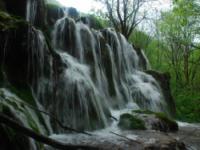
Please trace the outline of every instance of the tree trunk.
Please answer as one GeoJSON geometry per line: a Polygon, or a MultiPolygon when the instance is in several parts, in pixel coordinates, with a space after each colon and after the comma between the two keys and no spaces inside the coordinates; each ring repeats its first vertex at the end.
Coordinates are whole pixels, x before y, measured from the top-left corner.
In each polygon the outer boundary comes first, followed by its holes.
{"type": "Polygon", "coordinates": [[[186,46],[184,52],[184,72],[185,82],[187,86],[189,83],[189,51],[188,46],[186,46]]]}

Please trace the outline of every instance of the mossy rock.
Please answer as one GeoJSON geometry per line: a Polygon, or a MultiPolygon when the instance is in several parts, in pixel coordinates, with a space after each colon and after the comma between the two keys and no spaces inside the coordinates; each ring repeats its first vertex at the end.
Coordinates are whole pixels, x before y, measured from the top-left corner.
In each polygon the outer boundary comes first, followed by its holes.
{"type": "Polygon", "coordinates": [[[155,113],[155,116],[159,119],[165,124],[167,124],[169,129],[167,130],[172,131],[177,131],[178,130],[178,126],[177,122],[173,120],[168,117],[163,113],[155,113]]]}
{"type": "Polygon", "coordinates": [[[155,113],[149,110],[134,110],[131,112],[141,114],[152,114],[155,113]]]}
{"type": "Polygon", "coordinates": [[[151,121],[154,122],[151,126],[153,126],[150,128],[157,130],[163,131],[165,132],[170,131],[175,132],[173,131],[178,131],[178,126],[177,122],[170,118],[165,114],[161,112],[155,112],[148,110],[134,110],[131,112],[141,115],[145,115],[146,118],[151,118],[151,120],[153,120],[158,119],[158,121],[151,121]],[[154,117],[154,119],[151,117],[149,117],[153,115],[154,117]]]}
{"type": "Polygon", "coordinates": [[[123,113],[120,117],[120,120],[118,124],[118,126],[122,129],[133,129],[144,130],[146,129],[145,124],[145,122],[136,116],[126,113],[124,115],[123,113]]]}

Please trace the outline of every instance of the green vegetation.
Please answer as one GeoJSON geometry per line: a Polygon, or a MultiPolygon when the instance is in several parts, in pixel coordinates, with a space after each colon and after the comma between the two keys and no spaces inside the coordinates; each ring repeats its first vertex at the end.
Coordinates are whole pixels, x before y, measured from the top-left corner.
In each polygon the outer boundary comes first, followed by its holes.
{"type": "Polygon", "coordinates": [[[155,112],[148,110],[135,110],[131,111],[134,113],[143,114],[152,115],[150,114],[155,115],[156,119],[157,118],[165,125],[169,128],[169,131],[176,131],[178,130],[178,126],[177,122],[170,118],[165,114],[161,112],[155,112]]]}
{"type": "Polygon", "coordinates": [[[35,101],[32,94],[31,89],[29,87],[23,88],[21,88],[13,86],[11,86],[7,87],[11,90],[10,91],[17,95],[17,96],[23,100],[27,103],[33,106],[36,106],[35,101]]]}
{"type": "MultiPolygon", "coordinates": [[[[44,120],[41,113],[34,110],[29,107],[27,103],[23,103],[25,102],[30,98],[32,94],[29,91],[17,89],[17,91],[15,87],[10,86],[6,88],[6,92],[2,89],[0,89],[0,112],[7,115],[8,116],[13,119],[17,119],[19,122],[23,122],[27,127],[33,130],[37,133],[42,134],[48,134],[48,130],[44,120]],[[16,94],[16,97],[15,95],[11,94],[16,94]],[[19,95],[20,97],[17,96],[19,95]]],[[[10,143],[14,145],[16,145],[16,149],[17,149],[19,145],[20,149],[27,149],[25,148],[20,148],[20,144],[24,145],[26,144],[22,143],[19,141],[19,144],[18,144],[14,142],[18,140],[17,138],[24,138],[24,140],[28,139],[24,137],[12,130],[3,126],[1,127],[4,128],[0,131],[4,132],[5,130],[5,139],[8,138],[10,143]]],[[[40,143],[36,143],[38,148],[39,149],[43,149],[43,145],[40,143]]],[[[28,103],[32,104],[36,102],[34,102],[33,97],[31,103],[30,99],[28,103]]],[[[32,106],[36,108],[37,108],[36,104],[32,106]]]]}
{"type": "Polygon", "coordinates": [[[149,110],[134,110],[131,112],[141,114],[152,114],[155,113],[149,110]]]}
{"type": "Polygon", "coordinates": [[[7,13],[3,11],[0,11],[0,30],[5,31],[3,30],[12,29],[16,29],[18,26],[23,25],[28,23],[26,22],[22,19],[21,18],[16,16],[12,16],[7,13]]]}
{"type": "Polygon", "coordinates": [[[146,129],[144,121],[140,119],[136,116],[126,113],[127,114],[122,114],[120,117],[120,122],[119,120],[118,126],[123,129],[133,129],[144,130],[146,129]]]}
{"type": "Polygon", "coordinates": [[[158,34],[156,34],[152,37],[145,33],[141,31],[134,31],[131,36],[130,41],[135,45],[133,46],[138,47],[144,50],[146,54],[153,69],[163,72],[169,72],[171,76],[171,87],[172,91],[175,101],[177,109],[176,119],[181,121],[194,122],[200,122],[200,93],[199,95],[200,87],[200,43],[199,39],[200,31],[199,33],[200,23],[199,19],[200,17],[199,9],[200,11],[200,5],[194,1],[180,0],[176,0],[173,4],[173,9],[167,12],[162,13],[161,19],[156,22],[156,26],[158,34]]]}
{"type": "Polygon", "coordinates": [[[88,16],[90,23],[90,27],[94,29],[98,30],[108,27],[108,21],[105,19],[98,17],[94,15],[89,15],[89,18],[88,16]]]}
{"type": "Polygon", "coordinates": [[[176,100],[177,113],[176,115],[178,120],[189,122],[200,122],[200,94],[199,90],[195,90],[187,88],[179,88],[174,93],[176,100]]]}

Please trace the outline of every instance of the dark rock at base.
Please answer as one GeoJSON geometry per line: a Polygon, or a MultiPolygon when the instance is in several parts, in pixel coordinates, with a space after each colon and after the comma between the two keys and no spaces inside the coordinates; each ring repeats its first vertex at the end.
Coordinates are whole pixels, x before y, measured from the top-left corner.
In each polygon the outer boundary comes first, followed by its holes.
{"type": "Polygon", "coordinates": [[[144,150],[187,150],[184,143],[176,141],[175,139],[170,139],[170,138],[164,141],[158,141],[158,143],[154,144],[148,144],[144,146],[144,150]]]}
{"type": "Polygon", "coordinates": [[[170,74],[168,73],[162,73],[152,70],[148,70],[145,72],[153,76],[158,82],[161,88],[166,102],[168,106],[168,110],[169,110],[171,116],[175,116],[176,112],[176,109],[175,102],[171,93],[170,82],[170,74]]]}

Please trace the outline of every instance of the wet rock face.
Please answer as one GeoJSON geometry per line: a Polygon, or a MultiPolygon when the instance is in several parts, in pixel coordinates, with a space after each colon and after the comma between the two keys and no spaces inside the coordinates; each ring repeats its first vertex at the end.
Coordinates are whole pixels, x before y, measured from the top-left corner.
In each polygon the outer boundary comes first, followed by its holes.
{"type": "MultiPolygon", "coordinates": [[[[27,17],[27,6],[28,0],[3,0],[0,3],[4,4],[4,6],[7,12],[13,15],[22,17],[22,18],[26,19],[27,17]]],[[[35,4],[33,5],[35,6],[30,6],[35,8],[34,9],[31,13],[34,14],[35,12],[35,17],[34,22],[33,24],[38,27],[44,27],[46,24],[46,6],[44,0],[34,0],[30,2],[35,4]]]]}
{"type": "Polygon", "coordinates": [[[36,13],[34,25],[37,27],[45,28],[43,27],[45,27],[46,24],[47,26],[47,22],[46,20],[47,16],[47,12],[46,5],[44,0],[36,0],[37,6],[36,11],[35,9],[36,13]]]}
{"type": "Polygon", "coordinates": [[[26,17],[26,8],[27,0],[3,0],[5,4],[5,7],[8,12],[17,16],[20,16],[24,18],[26,17]]]}
{"type": "Polygon", "coordinates": [[[156,71],[150,70],[149,70],[145,72],[153,76],[158,82],[162,90],[163,94],[165,98],[165,100],[168,106],[168,110],[169,110],[171,116],[174,116],[176,113],[176,108],[175,103],[173,97],[171,93],[170,82],[170,74],[168,73],[161,73],[156,71]]]}
{"type": "Polygon", "coordinates": [[[1,64],[3,65],[8,77],[8,78],[11,82],[12,83],[21,84],[27,81],[25,77],[27,76],[26,73],[27,73],[26,69],[28,68],[27,66],[28,58],[27,49],[27,45],[28,33],[28,27],[27,25],[23,25],[18,28],[19,29],[13,30],[1,31],[1,36],[0,40],[1,46],[0,57],[2,61],[1,64]]]}
{"type": "Polygon", "coordinates": [[[54,25],[56,21],[64,16],[64,13],[63,8],[60,7],[56,5],[50,4],[48,4],[47,7],[47,21],[49,26],[53,26],[54,25]]]}
{"type": "MultiPolygon", "coordinates": [[[[47,47],[46,47],[40,43],[41,42],[39,38],[41,38],[39,32],[31,26],[29,25],[25,22],[24,22],[17,23],[14,26],[0,30],[1,37],[0,38],[0,44],[1,42],[0,49],[0,64],[3,69],[4,69],[7,79],[13,84],[17,86],[24,87],[33,83],[41,76],[43,70],[42,68],[43,64],[41,63],[48,63],[50,62],[43,61],[45,56],[47,61],[49,56],[47,47]]],[[[48,67],[44,70],[48,71],[48,67]]]]}

